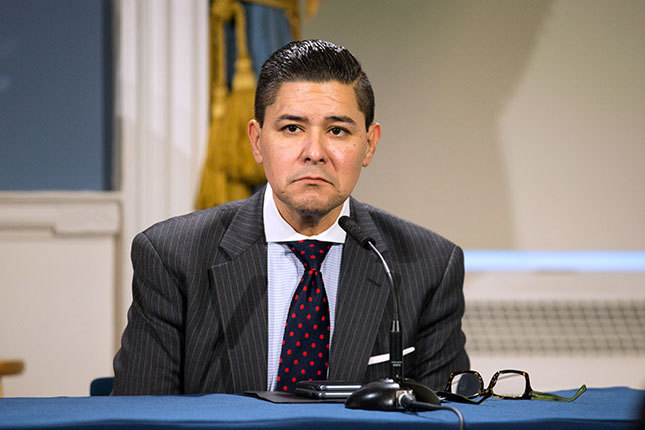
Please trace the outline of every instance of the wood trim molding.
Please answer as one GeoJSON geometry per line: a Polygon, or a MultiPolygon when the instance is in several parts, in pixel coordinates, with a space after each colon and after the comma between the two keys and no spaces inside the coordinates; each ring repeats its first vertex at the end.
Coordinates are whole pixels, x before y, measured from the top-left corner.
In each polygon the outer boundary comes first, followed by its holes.
{"type": "Polygon", "coordinates": [[[1,192],[0,197],[0,236],[4,237],[9,236],[15,237],[37,235],[62,236],[70,235],[79,236],[116,236],[120,233],[121,221],[121,205],[118,193],[68,192],[55,192],[51,193],[39,192],[31,193],[1,192]]]}

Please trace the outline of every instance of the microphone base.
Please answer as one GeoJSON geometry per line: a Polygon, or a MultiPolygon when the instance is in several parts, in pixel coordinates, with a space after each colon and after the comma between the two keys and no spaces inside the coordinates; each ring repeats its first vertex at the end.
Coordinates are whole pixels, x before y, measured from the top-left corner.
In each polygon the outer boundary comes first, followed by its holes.
{"type": "Polygon", "coordinates": [[[411,379],[405,378],[388,379],[390,378],[372,382],[367,384],[360,389],[351,394],[345,403],[346,408],[357,409],[387,411],[399,411],[407,409],[400,402],[401,397],[405,395],[412,395],[417,401],[436,405],[440,405],[440,401],[436,394],[429,388],[411,379]]]}

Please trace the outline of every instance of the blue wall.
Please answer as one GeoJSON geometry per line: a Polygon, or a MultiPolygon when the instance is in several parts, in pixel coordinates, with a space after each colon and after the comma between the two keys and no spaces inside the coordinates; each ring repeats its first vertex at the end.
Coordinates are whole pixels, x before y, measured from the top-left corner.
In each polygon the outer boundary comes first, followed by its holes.
{"type": "Polygon", "coordinates": [[[0,190],[111,190],[112,89],[111,8],[109,0],[0,0],[0,190]]]}

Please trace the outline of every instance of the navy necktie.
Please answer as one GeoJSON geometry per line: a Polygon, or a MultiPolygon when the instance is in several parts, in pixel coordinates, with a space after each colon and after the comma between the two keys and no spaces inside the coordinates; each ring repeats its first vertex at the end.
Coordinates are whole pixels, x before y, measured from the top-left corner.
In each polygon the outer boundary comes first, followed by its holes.
{"type": "Polygon", "coordinates": [[[329,308],[320,268],[323,260],[331,247],[331,243],[309,240],[286,243],[303,264],[304,272],[299,284],[292,299],[286,323],[276,387],[280,391],[294,391],[297,381],[304,380],[323,380],[327,378],[330,333],[329,308]]]}

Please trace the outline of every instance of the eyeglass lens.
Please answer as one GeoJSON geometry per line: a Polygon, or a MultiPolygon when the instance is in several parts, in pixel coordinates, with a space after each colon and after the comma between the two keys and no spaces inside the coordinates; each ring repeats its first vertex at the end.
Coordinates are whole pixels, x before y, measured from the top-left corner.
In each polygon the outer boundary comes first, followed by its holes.
{"type": "MultiPolygon", "coordinates": [[[[509,372],[500,372],[494,385],[491,387],[494,395],[512,398],[523,396],[526,390],[526,380],[525,376],[519,373],[509,372]]],[[[471,397],[480,395],[485,391],[481,377],[475,373],[461,373],[454,376],[451,382],[451,392],[467,397],[471,397]]]]}
{"type": "Polygon", "coordinates": [[[451,382],[451,392],[467,397],[476,396],[482,392],[484,388],[483,386],[483,382],[478,374],[470,373],[461,373],[454,376],[451,382]]]}
{"type": "Polygon", "coordinates": [[[494,395],[513,398],[523,396],[526,389],[526,379],[524,375],[516,373],[500,373],[494,386],[492,389],[494,395]]]}

